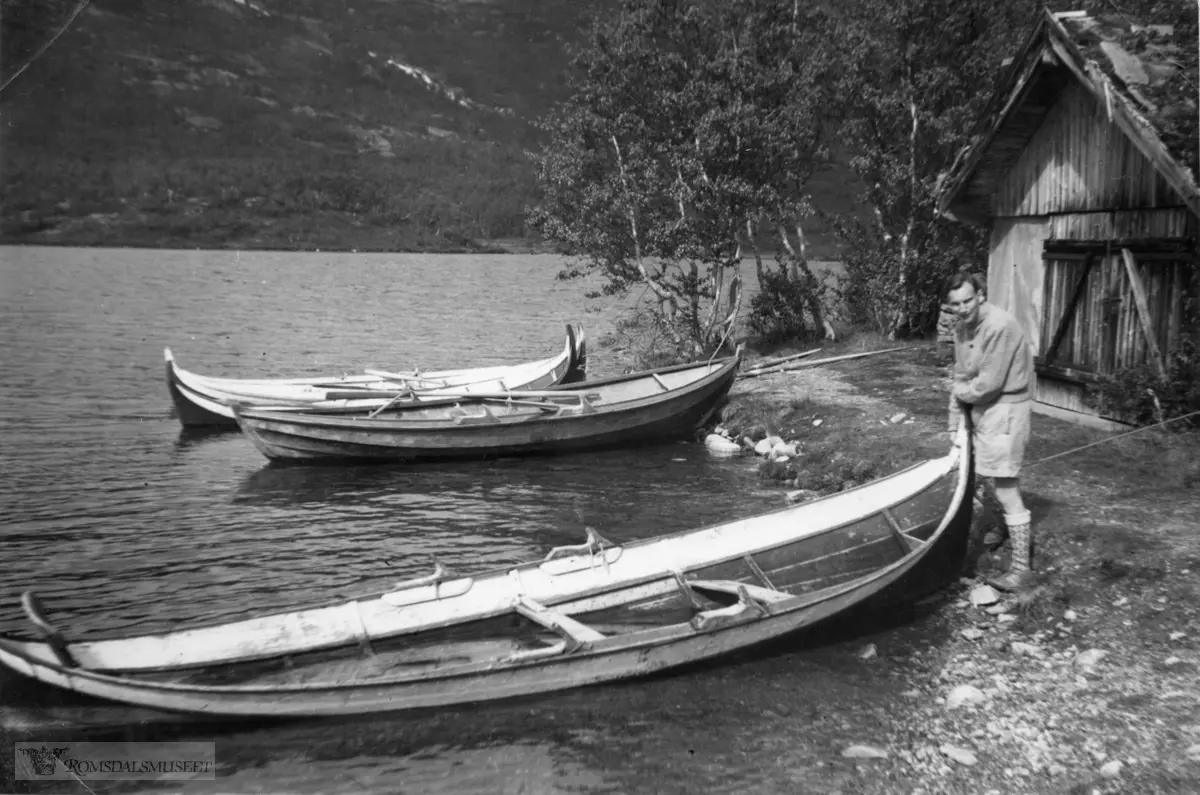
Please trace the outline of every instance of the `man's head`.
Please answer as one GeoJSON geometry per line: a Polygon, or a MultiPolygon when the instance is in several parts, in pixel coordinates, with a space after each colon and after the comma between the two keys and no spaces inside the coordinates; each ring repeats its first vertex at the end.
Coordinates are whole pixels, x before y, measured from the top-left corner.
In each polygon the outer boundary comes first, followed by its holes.
{"type": "Polygon", "coordinates": [[[970,325],[977,321],[981,304],[985,299],[985,287],[982,281],[974,274],[966,271],[959,271],[948,279],[945,286],[946,305],[960,321],[970,325]]]}

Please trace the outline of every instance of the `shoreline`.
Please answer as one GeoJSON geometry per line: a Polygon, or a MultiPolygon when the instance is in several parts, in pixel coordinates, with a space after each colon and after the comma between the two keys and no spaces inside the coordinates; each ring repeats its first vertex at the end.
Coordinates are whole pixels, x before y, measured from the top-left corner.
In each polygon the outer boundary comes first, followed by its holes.
{"type": "Polygon", "coordinates": [[[186,240],[141,241],[125,239],[111,240],[90,238],[40,239],[32,240],[0,234],[0,247],[88,248],[183,251],[188,250],[268,252],[283,253],[398,254],[509,254],[525,255],[558,254],[553,246],[535,241],[501,239],[494,241],[472,241],[471,245],[449,245],[442,247],[332,246],[282,246],[263,242],[229,241],[218,243],[208,241],[190,246],[186,240]]]}
{"type": "MultiPolygon", "coordinates": [[[[1200,512],[1200,448],[1193,435],[1148,432],[1032,467],[1022,473],[1022,488],[1034,516],[1036,586],[1020,595],[989,594],[981,586],[1007,552],[994,559],[979,543],[985,529],[999,520],[977,501],[968,564],[946,589],[919,601],[921,614],[913,623],[820,649],[844,657],[844,665],[889,693],[885,722],[856,721],[852,737],[846,731],[819,767],[833,788],[867,795],[1036,792],[1143,793],[1200,792],[1200,569],[1200,539],[1195,518],[1200,512]]],[[[848,471],[840,459],[886,470],[940,454],[945,431],[948,349],[926,341],[896,353],[737,381],[727,411],[743,427],[766,424],[769,431],[792,430],[804,455],[848,471]]],[[[1035,461],[1111,435],[1038,415],[1028,458],[1035,461]]],[[[804,471],[779,491],[806,486],[804,471]]]]}

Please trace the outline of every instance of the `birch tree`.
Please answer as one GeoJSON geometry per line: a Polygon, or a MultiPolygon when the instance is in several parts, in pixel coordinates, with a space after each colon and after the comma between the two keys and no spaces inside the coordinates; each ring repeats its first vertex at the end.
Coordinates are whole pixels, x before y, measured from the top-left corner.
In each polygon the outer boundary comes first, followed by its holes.
{"type": "Polygon", "coordinates": [[[576,57],[571,99],[543,120],[548,142],[534,163],[544,200],[530,214],[532,224],[572,256],[572,265],[561,275],[568,278],[597,273],[604,277],[602,292],[614,295],[642,284],[657,297],[658,318],[680,344],[710,351],[728,339],[741,307],[741,260],[765,227],[794,229],[808,209],[803,187],[820,155],[820,115],[814,112],[816,97],[803,91],[815,85],[805,64],[811,53],[813,23],[794,0],[625,0],[615,18],[599,25],[576,57]]]}
{"type": "Polygon", "coordinates": [[[859,198],[864,211],[856,218],[838,218],[838,229],[849,246],[847,261],[847,298],[858,315],[891,336],[923,329],[936,322],[941,279],[961,261],[982,261],[984,241],[978,230],[936,218],[934,191],[938,175],[951,164],[1014,50],[1034,22],[1039,5],[1023,0],[995,3],[985,0],[857,0],[842,11],[834,31],[843,65],[838,83],[839,111],[843,121],[840,138],[852,154],[849,165],[867,186],[859,198]]]}

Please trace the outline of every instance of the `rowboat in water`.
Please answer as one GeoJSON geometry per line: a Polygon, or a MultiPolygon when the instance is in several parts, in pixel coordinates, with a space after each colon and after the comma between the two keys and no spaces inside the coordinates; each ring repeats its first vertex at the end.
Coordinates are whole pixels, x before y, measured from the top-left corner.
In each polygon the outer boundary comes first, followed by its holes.
{"type": "Polygon", "coordinates": [[[406,462],[553,453],[635,446],[686,438],[709,418],[732,387],[741,353],[729,358],[670,367],[595,380],[549,390],[440,392],[436,403],[393,406],[381,412],[352,409],[305,408],[291,409],[234,407],[235,419],[257,449],[270,459],[283,461],[354,460],[406,462]]]}
{"type": "Polygon", "coordinates": [[[853,609],[895,604],[938,586],[957,573],[965,552],[973,502],[973,459],[969,434],[962,429],[948,455],[822,499],[700,529],[613,546],[591,531],[586,545],[551,550],[543,561],[471,575],[452,575],[442,570],[379,594],[301,611],[140,637],[67,642],[28,592],[24,603],[43,640],[0,639],[0,662],[21,674],[74,692],[139,706],[210,715],[257,717],[353,715],[480,702],[609,682],[695,663],[776,639],[853,609]]]}
{"type": "Polygon", "coordinates": [[[586,376],[586,342],[582,328],[568,325],[565,346],[561,353],[545,359],[517,364],[451,370],[394,372],[366,369],[362,375],[316,376],[293,378],[245,379],[204,376],[179,368],[169,347],[164,350],[167,386],[178,417],[184,427],[237,427],[231,405],[237,403],[247,406],[311,406],[319,408],[350,408],[369,411],[389,403],[424,400],[447,390],[459,392],[540,389],[582,381],[586,376]]]}

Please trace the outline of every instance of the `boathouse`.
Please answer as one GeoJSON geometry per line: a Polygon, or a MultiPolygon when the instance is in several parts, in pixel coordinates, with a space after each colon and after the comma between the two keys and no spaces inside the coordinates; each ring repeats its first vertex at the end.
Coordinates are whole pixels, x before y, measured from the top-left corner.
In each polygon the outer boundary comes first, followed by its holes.
{"type": "Polygon", "coordinates": [[[1041,412],[1096,424],[1097,410],[1087,399],[1087,385],[1122,368],[1145,364],[1163,373],[1183,335],[1194,333],[1187,321],[1187,303],[1196,299],[1196,240],[1200,207],[1200,189],[1183,153],[1198,142],[1176,133],[1182,113],[1197,119],[1195,85],[1174,79],[1177,63],[1167,27],[1136,27],[1123,16],[1044,12],[950,170],[942,176],[938,204],[943,215],[989,228],[988,300],[1014,313],[1036,349],[1036,407],[1041,412]],[[1175,84],[1191,85],[1192,93],[1183,97],[1175,84]]]}

